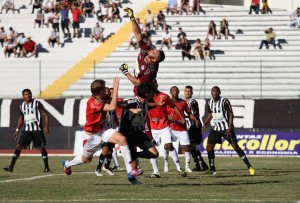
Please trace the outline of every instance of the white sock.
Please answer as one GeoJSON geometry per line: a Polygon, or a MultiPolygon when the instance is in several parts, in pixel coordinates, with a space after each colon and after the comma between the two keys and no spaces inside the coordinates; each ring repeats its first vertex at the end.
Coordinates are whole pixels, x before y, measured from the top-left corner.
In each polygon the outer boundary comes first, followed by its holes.
{"type": "Polygon", "coordinates": [[[164,157],[165,165],[168,165],[169,164],[168,159],[169,155],[169,151],[165,150],[164,148],[162,151],[162,156],[164,157]]]}
{"type": "Polygon", "coordinates": [[[176,166],[178,172],[181,168],[179,161],[178,155],[176,149],[172,150],[174,151],[169,151],[169,154],[170,156],[173,160],[176,166]]]}
{"type": "Polygon", "coordinates": [[[114,166],[120,167],[119,166],[118,157],[117,156],[117,152],[116,148],[113,148],[112,157],[114,162],[114,166]]]}
{"type": "Polygon", "coordinates": [[[150,161],[153,168],[153,173],[155,174],[159,174],[159,171],[157,163],[157,159],[155,158],[151,158],[150,161]]]}
{"type": "Polygon", "coordinates": [[[191,167],[188,165],[190,165],[191,153],[192,152],[185,152],[185,167],[186,169],[189,168],[191,167]]]}
{"type": "Polygon", "coordinates": [[[77,165],[83,164],[83,162],[81,158],[81,154],[80,156],[77,156],[73,158],[74,159],[70,161],[66,161],[65,164],[66,167],[69,167],[77,165]]]}
{"type": "Polygon", "coordinates": [[[120,146],[120,148],[122,152],[124,159],[125,164],[128,174],[132,169],[131,164],[130,164],[132,160],[131,157],[130,150],[128,145],[124,145],[126,146],[120,146]]]}

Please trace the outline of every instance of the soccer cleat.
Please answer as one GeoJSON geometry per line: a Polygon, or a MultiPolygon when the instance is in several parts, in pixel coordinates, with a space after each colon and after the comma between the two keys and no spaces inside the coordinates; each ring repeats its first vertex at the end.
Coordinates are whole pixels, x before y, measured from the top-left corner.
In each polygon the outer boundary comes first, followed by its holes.
{"type": "Polygon", "coordinates": [[[71,175],[72,174],[71,167],[67,167],[66,168],[65,163],[67,160],[62,160],[62,164],[64,169],[64,171],[67,175],[71,175]]]}
{"type": "Polygon", "coordinates": [[[250,175],[255,175],[255,171],[253,167],[250,167],[249,169],[250,175]]]}
{"type": "Polygon", "coordinates": [[[195,171],[201,171],[203,170],[199,167],[196,167],[191,170],[195,171]]]}
{"type": "Polygon", "coordinates": [[[169,172],[169,164],[165,164],[164,167],[164,172],[169,172]]]}
{"type": "Polygon", "coordinates": [[[95,170],[95,175],[101,177],[104,175],[102,174],[100,169],[96,169],[98,170],[95,170]]]}
{"type": "Polygon", "coordinates": [[[109,169],[114,172],[119,171],[123,171],[126,169],[122,168],[118,167],[120,166],[114,166],[111,168],[109,169]]]}
{"type": "Polygon", "coordinates": [[[202,171],[206,171],[210,169],[209,168],[208,165],[204,162],[202,162],[200,166],[202,171]]]}
{"type": "Polygon", "coordinates": [[[140,185],[143,183],[141,182],[134,177],[132,178],[128,178],[129,182],[134,185],[140,185]]]}
{"type": "Polygon", "coordinates": [[[139,172],[136,168],[134,171],[134,169],[127,174],[129,180],[130,179],[131,179],[137,176],[139,176],[139,172]]]}
{"type": "Polygon", "coordinates": [[[189,173],[192,173],[193,172],[191,168],[186,168],[185,171],[189,173]]]}
{"type": "Polygon", "coordinates": [[[115,175],[114,174],[110,169],[106,169],[103,165],[102,170],[111,176],[115,175]]]}
{"type": "Polygon", "coordinates": [[[211,175],[216,175],[217,174],[214,166],[211,166],[209,171],[213,174],[211,175]]]}
{"type": "Polygon", "coordinates": [[[43,172],[46,173],[50,173],[50,169],[49,168],[45,168],[43,172]]]}
{"type": "Polygon", "coordinates": [[[142,175],[143,175],[143,173],[142,169],[139,168],[138,170],[139,176],[142,175]]]}
{"type": "Polygon", "coordinates": [[[186,174],[185,170],[181,169],[178,171],[181,176],[182,177],[186,177],[187,176],[187,172],[186,174]]]}
{"type": "Polygon", "coordinates": [[[3,170],[11,172],[13,172],[13,169],[9,167],[4,167],[3,170]]]}
{"type": "Polygon", "coordinates": [[[159,173],[157,174],[156,174],[153,173],[149,175],[149,178],[160,178],[161,177],[159,173]]]}

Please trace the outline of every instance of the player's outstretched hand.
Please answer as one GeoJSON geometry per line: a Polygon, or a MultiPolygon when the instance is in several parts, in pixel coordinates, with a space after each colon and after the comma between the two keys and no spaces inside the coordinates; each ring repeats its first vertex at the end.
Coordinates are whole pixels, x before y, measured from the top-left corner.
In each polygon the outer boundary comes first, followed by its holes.
{"type": "Polygon", "coordinates": [[[113,87],[115,91],[118,91],[119,87],[120,79],[117,77],[116,76],[113,80],[113,87]]]}
{"type": "Polygon", "coordinates": [[[134,14],[132,9],[128,7],[127,7],[123,10],[126,12],[127,12],[130,19],[130,20],[134,20],[134,14]]]}
{"type": "Polygon", "coordinates": [[[119,71],[120,69],[125,76],[128,74],[128,65],[125,63],[124,63],[120,66],[119,71]]]}

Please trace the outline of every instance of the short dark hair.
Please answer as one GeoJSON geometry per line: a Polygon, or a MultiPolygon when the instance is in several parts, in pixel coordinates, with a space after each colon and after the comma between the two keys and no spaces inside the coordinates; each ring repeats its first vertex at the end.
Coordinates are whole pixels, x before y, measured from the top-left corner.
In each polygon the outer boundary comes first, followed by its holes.
{"type": "Polygon", "coordinates": [[[191,86],[187,86],[184,88],[189,89],[192,91],[193,91],[193,87],[191,86]]]}
{"type": "Polygon", "coordinates": [[[31,95],[32,93],[30,89],[24,89],[22,92],[22,94],[23,96],[25,92],[29,92],[31,95]]]}
{"type": "Polygon", "coordinates": [[[105,83],[107,83],[103,80],[99,79],[96,80],[91,83],[91,92],[93,96],[100,94],[101,91],[105,90],[105,83]]]}
{"type": "Polygon", "coordinates": [[[141,83],[138,87],[137,95],[142,98],[146,98],[148,96],[146,95],[152,94],[155,88],[153,84],[149,82],[145,82],[147,83],[141,83]]]}
{"type": "Polygon", "coordinates": [[[158,61],[159,62],[160,62],[164,61],[165,57],[164,51],[160,50],[158,61]]]}

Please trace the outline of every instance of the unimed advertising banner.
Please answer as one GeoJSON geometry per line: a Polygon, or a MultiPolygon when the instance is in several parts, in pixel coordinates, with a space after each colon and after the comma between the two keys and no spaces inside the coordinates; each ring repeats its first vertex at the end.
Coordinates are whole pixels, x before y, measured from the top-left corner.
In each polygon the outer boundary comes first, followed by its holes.
{"type": "MultiPolygon", "coordinates": [[[[239,146],[243,149],[246,155],[269,156],[300,156],[300,132],[287,133],[285,132],[281,133],[281,132],[245,133],[236,132],[237,137],[239,146]]],[[[215,155],[236,155],[236,153],[231,146],[227,141],[223,139],[222,145],[218,144],[215,147],[215,155]]],[[[200,150],[204,153],[202,154],[207,154],[206,148],[207,140],[208,133],[205,135],[203,135],[203,142],[201,143],[200,150]]]]}

